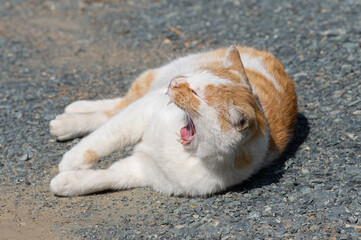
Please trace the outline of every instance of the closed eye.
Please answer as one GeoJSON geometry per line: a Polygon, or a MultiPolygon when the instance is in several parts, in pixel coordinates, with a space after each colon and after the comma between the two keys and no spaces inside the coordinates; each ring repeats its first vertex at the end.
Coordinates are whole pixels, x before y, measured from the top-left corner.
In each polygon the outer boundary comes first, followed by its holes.
{"type": "Polygon", "coordinates": [[[192,93],[197,96],[199,95],[192,89],[191,88],[192,93]]]}

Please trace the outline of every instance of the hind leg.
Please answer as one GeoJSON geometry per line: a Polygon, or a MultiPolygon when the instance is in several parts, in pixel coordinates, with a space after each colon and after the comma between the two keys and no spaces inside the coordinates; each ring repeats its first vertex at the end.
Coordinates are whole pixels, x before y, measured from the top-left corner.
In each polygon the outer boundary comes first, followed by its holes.
{"type": "Polygon", "coordinates": [[[143,96],[149,91],[150,85],[154,80],[156,76],[157,70],[149,70],[142,74],[136,79],[127,93],[125,97],[121,98],[100,100],[92,101],[83,100],[74,102],[68,105],[65,109],[65,113],[80,113],[101,112],[106,112],[110,115],[118,110],[122,109],[131,103],[143,96]]]}
{"type": "Polygon", "coordinates": [[[125,99],[119,98],[115,99],[96,100],[94,101],[86,100],[82,100],[74,102],[68,105],[65,109],[65,113],[82,113],[99,112],[103,112],[115,109],[120,107],[125,99]]]}

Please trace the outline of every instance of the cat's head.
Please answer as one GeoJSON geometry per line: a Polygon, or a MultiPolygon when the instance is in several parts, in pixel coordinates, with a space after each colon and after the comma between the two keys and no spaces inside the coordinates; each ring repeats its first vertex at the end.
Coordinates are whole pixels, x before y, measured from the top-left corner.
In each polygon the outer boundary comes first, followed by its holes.
{"type": "Polygon", "coordinates": [[[237,48],[232,46],[224,53],[219,53],[220,56],[212,58],[208,61],[201,61],[200,65],[197,70],[185,76],[181,75],[171,80],[168,90],[168,94],[173,102],[186,113],[185,118],[186,125],[180,131],[180,143],[186,147],[191,149],[195,149],[198,155],[206,156],[218,154],[220,151],[226,153],[235,149],[241,144],[251,140],[255,135],[266,131],[266,124],[264,116],[253,94],[237,48]]]}

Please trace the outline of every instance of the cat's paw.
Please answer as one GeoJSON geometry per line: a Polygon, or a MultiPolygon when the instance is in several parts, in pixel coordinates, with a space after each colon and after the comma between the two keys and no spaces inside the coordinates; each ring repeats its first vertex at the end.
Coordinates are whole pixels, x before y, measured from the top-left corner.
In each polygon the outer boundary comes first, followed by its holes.
{"type": "Polygon", "coordinates": [[[82,119],[81,119],[75,114],[70,113],[66,113],[64,114],[58,115],[55,119],[50,122],[50,134],[53,136],[57,137],[58,140],[62,141],[72,139],[76,137],[84,135],[79,127],[82,124],[87,124],[85,123],[81,123],[82,119]]]}
{"type": "Polygon", "coordinates": [[[102,182],[103,176],[98,174],[100,172],[96,170],[80,170],[78,171],[71,171],[59,173],[58,175],[51,180],[50,187],[51,191],[56,195],[61,196],[76,196],[83,195],[99,191],[105,190],[108,186],[102,182]]]}
{"type": "Polygon", "coordinates": [[[50,187],[51,191],[56,195],[61,196],[74,196],[82,194],[79,188],[79,185],[81,181],[81,172],[80,174],[76,171],[67,171],[69,172],[64,172],[60,173],[55,177],[51,180],[50,187]]]}

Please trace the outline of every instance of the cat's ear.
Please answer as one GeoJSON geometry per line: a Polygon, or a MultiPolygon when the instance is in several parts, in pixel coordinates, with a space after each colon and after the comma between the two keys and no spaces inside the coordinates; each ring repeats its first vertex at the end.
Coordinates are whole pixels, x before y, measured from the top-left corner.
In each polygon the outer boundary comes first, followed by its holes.
{"type": "Polygon", "coordinates": [[[249,120],[247,116],[243,113],[242,109],[232,104],[228,111],[230,119],[229,119],[232,126],[236,128],[239,132],[241,132],[245,130],[249,127],[249,120]]]}
{"type": "Polygon", "coordinates": [[[235,46],[232,46],[227,49],[225,57],[223,62],[223,66],[228,69],[233,70],[238,72],[242,75],[246,77],[246,75],[244,67],[238,50],[235,46]]]}

